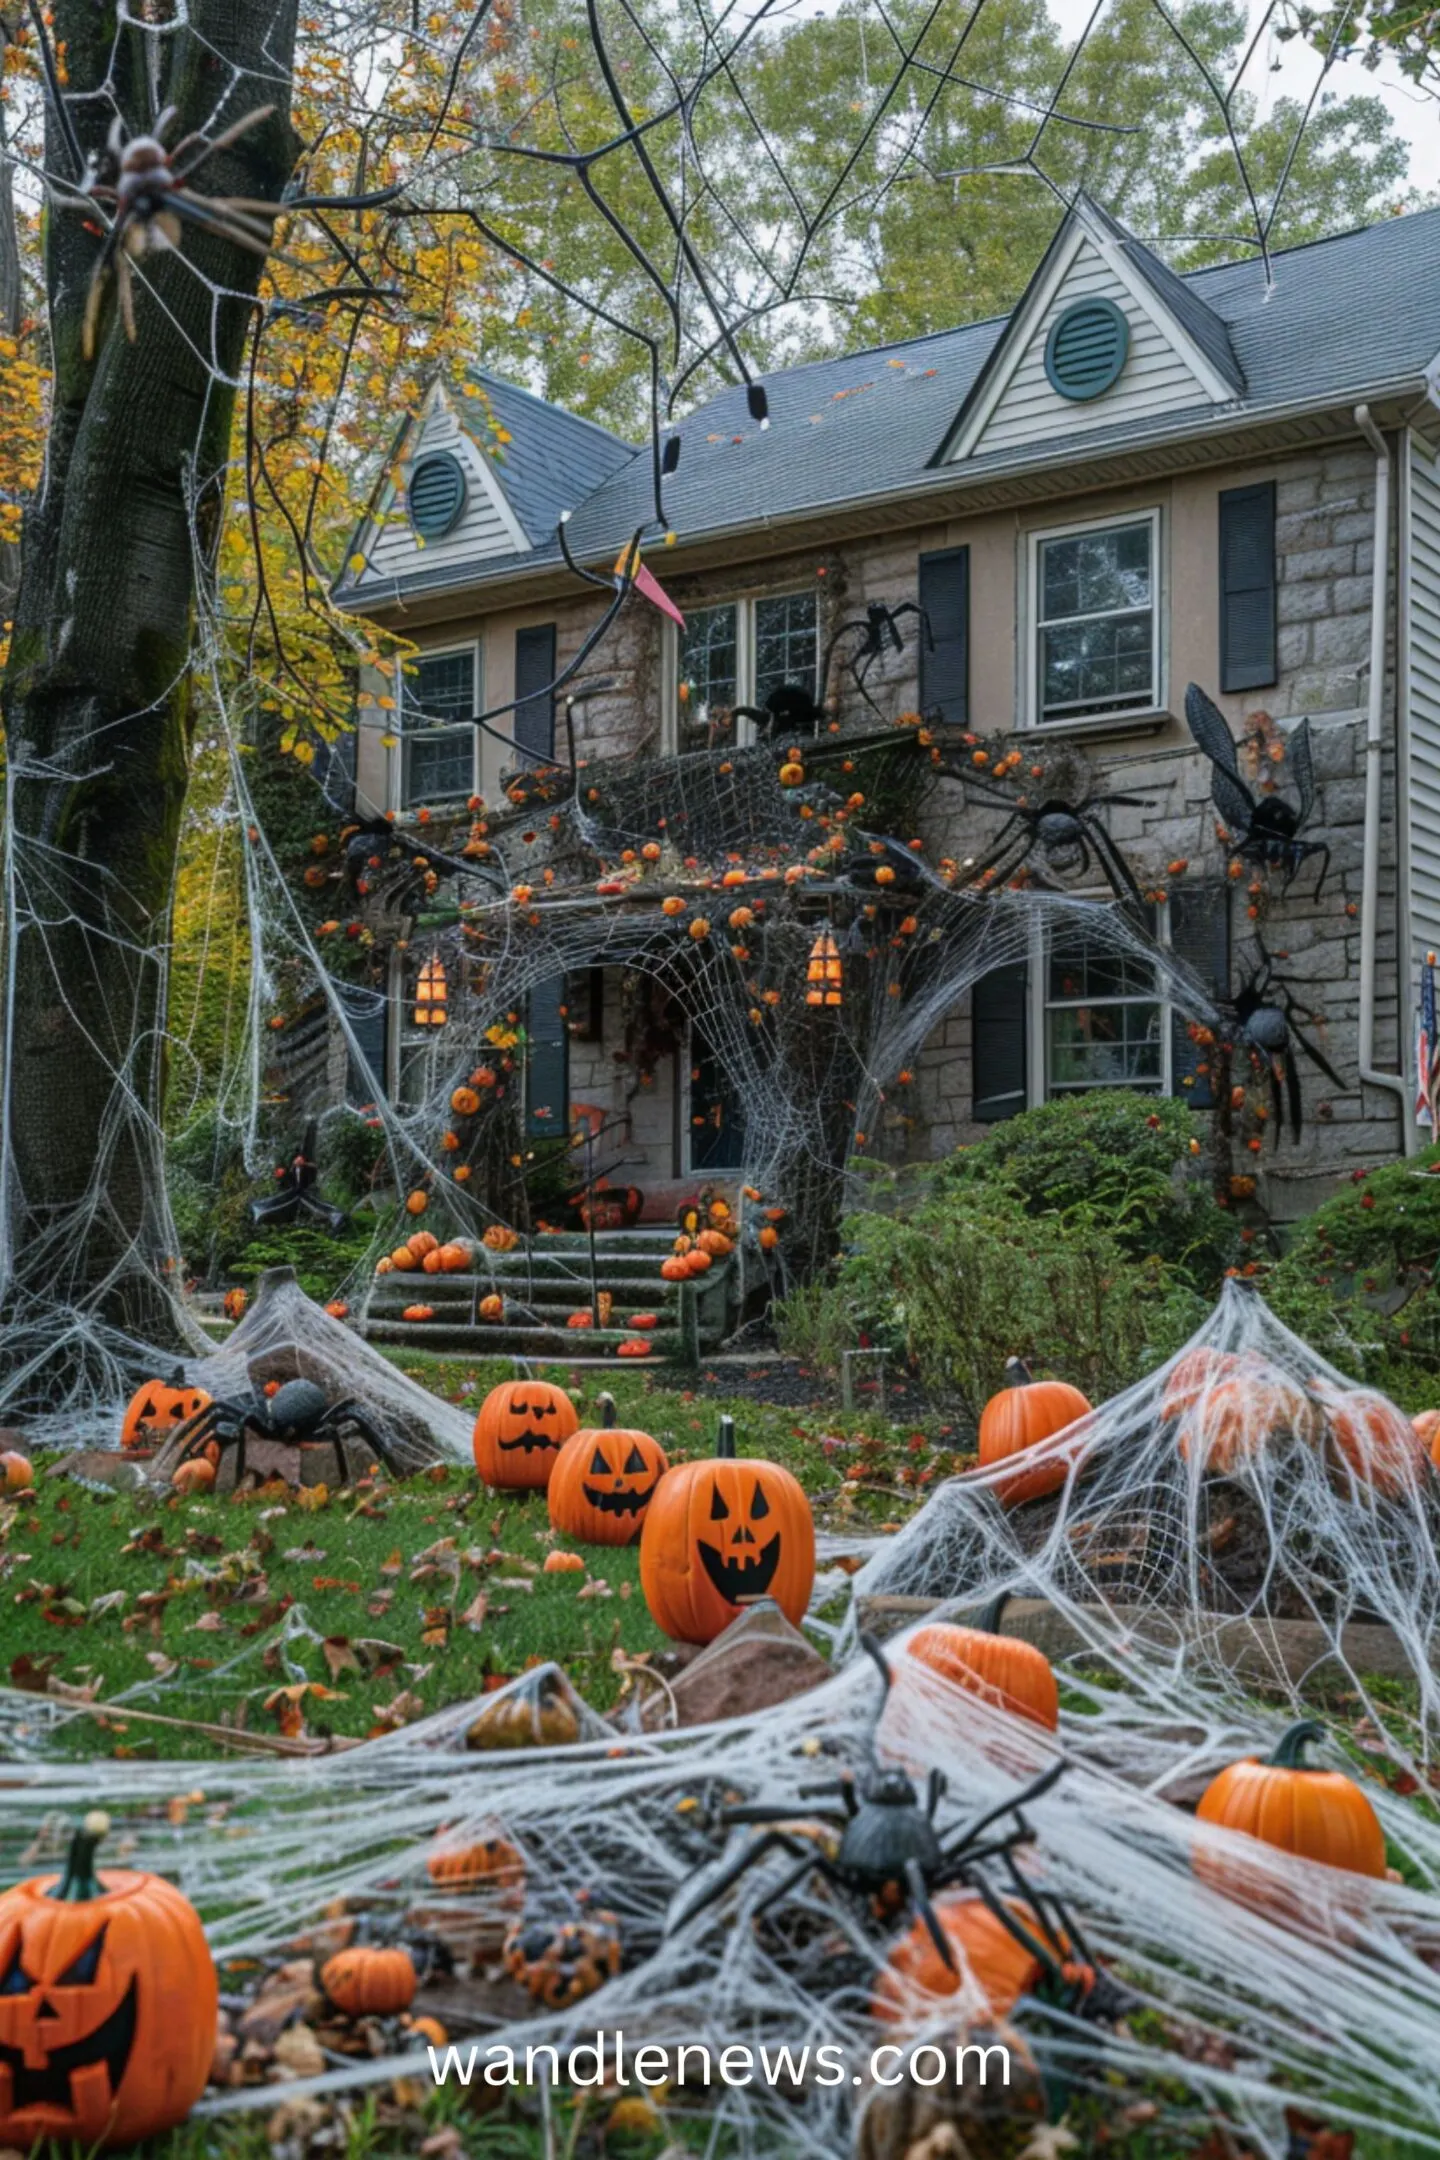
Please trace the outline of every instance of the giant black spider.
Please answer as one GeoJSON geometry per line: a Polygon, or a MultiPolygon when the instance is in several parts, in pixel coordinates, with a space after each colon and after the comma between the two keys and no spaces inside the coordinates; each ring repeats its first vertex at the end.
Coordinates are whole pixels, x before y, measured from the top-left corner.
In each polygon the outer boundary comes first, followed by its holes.
{"type": "Polygon", "coordinates": [[[112,124],[104,153],[93,157],[71,200],[82,206],[97,205],[113,213],[92,273],[83,327],[83,349],[86,360],[93,356],[103,290],[113,268],[121,317],[127,338],[134,343],[136,334],[130,262],[150,251],[179,249],[183,220],[263,258],[274,251],[270,222],[287,214],[288,204],[235,197],[208,197],[194,193],[188,184],[203,164],[271,116],[276,108],[269,105],[251,110],[216,137],[193,131],[170,151],[163,140],[176,112],[168,107],[155,122],[153,133],[129,136],[118,114],[112,124]]]}
{"type": "Polygon", "coordinates": [[[251,1440],[283,1443],[301,1449],[311,1444],[332,1443],[344,1467],[361,1476],[377,1458],[392,1473],[400,1470],[391,1441],[357,1402],[348,1398],[332,1404],[319,1384],[299,1377],[282,1384],[271,1398],[256,1394],[244,1401],[212,1400],[178,1428],[152,1470],[157,1479],[169,1478],[181,1463],[204,1456],[213,1461],[212,1442],[222,1453],[234,1450],[234,1484],[238,1486],[250,1472],[246,1447],[251,1440]],[[346,1453],[353,1450],[355,1463],[345,1464],[346,1453]]]}
{"type": "Polygon", "coordinates": [[[897,618],[910,613],[919,617],[927,641],[933,645],[928,618],[915,602],[902,602],[893,607],[877,601],[868,603],[865,616],[848,619],[837,626],[827,645],[819,675],[821,690],[819,699],[803,684],[785,681],[769,692],[762,706],[736,705],[735,718],[748,718],[755,723],[757,740],[764,742],[816,733],[832,717],[825,702],[834,658],[842,640],[860,634],[861,641],[846,663],[859,694],[877,715],[884,716],[866,688],[865,678],[888,644],[897,653],[905,649],[897,618]]]}
{"type": "MultiPolygon", "coordinates": [[[[1282,1085],[1288,1108],[1292,1137],[1298,1141],[1302,1131],[1302,1100],[1295,1051],[1300,1050],[1341,1091],[1345,1084],[1315,1043],[1301,1031],[1296,1015],[1313,1024],[1316,1017],[1312,1010],[1297,1004],[1291,984],[1276,974],[1274,960],[1257,935],[1257,963],[1221,1010],[1222,1023],[1234,1036],[1230,1047],[1244,1049],[1253,1068],[1267,1073],[1274,1117],[1274,1143],[1278,1146],[1283,1122],[1282,1085]]],[[[1228,1118],[1228,1091],[1222,1091],[1223,1112],[1228,1118]]]]}
{"type": "Polygon", "coordinates": [[[793,1803],[748,1803],[722,1810],[722,1824],[765,1826],[714,1878],[670,1916],[671,1933],[723,1897],[744,1873],[775,1850],[785,1851],[797,1864],[764,1899],[761,1910],[780,1904],[813,1871],[846,1895],[866,1898],[877,1912],[887,1916],[908,1903],[919,1916],[947,1968],[957,1971],[956,1954],[931,1901],[936,1893],[961,1882],[976,1893],[996,1919],[1035,1961],[1054,1993],[1093,2015],[1112,2015],[1116,1991],[1096,1967],[1070,1914],[1053,1893],[1041,1891],[1021,1873],[1014,1851],[1034,1837],[1022,1809],[1055,1785],[1069,1765],[1059,1760],[1004,1803],[957,1830],[940,1831],[935,1818],[948,1786],[943,1771],[930,1769],[923,1805],[907,1772],[877,1762],[873,1735],[893,1679],[879,1642],[863,1633],[860,1641],[879,1671],[885,1688],[867,1745],[868,1761],[859,1776],[847,1768],[834,1780],[800,1789],[801,1801],[836,1795],[839,1804],[798,1811],[793,1803]],[[798,1815],[840,1831],[833,1858],[793,1828],[798,1815]],[[983,1872],[989,1862],[999,1862],[1015,1899],[1002,1899],[983,1872]],[[1033,1927],[1013,1909],[1017,1897],[1034,1917],[1033,1927]],[[986,1836],[1009,1815],[1013,1826],[1001,1834],[986,1836]]]}
{"type": "Polygon", "coordinates": [[[1094,796],[1079,806],[1061,798],[1050,798],[1032,805],[966,779],[967,790],[984,799],[1009,806],[1011,814],[999,830],[987,856],[966,867],[969,883],[998,887],[1010,881],[1038,848],[1048,865],[1057,866],[1065,859],[1083,875],[1090,870],[1092,854],[1116,898],[1143,912],[1143,900],[1133,875],[1117,845],[1093,812],[1101,804],[1147,808],[1148,799],[1122,794],[1094,796]]]}
{"type": "Polygon", "coordinates": [[[1301,720],[1289,738],[1288,760],[1295,779],[1298,801],[1294,806],[1276,794],[1256,796],[1240,776],[1236,743],[1222,714],[1200,688],[1192,682],[1186,690],[1185,715],[1196,744],[1212,764],[1212,799],[1224,822],[1234,836],[1237,855],[1267,867],[1284,867],[1286,890],[1308,857],[1323,857],[1315,897],[1320,898],[1331,858],[1328,844],[1299,838],[1314,805],[1315,789],[1313,758],[1308,717],[1301,720]]]}

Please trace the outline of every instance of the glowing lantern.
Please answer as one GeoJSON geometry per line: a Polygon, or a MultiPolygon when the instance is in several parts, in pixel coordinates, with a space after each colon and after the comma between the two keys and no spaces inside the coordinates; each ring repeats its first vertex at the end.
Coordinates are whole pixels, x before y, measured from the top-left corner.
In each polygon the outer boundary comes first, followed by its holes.
{"type": "Polygon", "coordinates": [[[835,938],[828,929],[817,936],[812,946],[807,967],[806,1002],[808,1006],[835,1008],[842,1004],[842,962],[835,938]]]}
{"type": "Polygon", "coordinates": [[[438,957],[432,956],[422,967],[417,983],[414,1022],[416,1026],[441,1026],[448,1022],[446,974],[443,964],[438,957]]]}

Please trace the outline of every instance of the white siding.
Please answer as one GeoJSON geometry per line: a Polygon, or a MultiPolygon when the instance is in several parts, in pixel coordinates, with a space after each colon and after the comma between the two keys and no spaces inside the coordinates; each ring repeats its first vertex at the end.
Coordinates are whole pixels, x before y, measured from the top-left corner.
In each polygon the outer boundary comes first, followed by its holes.
{"type": "Polygon", "coordinates": [[[1408,598],[1408,661],[1410,764],[1409,813],[1413,928],[1419,950],[1440,949],[1440,467],[1421,440],[1411,437],[1409,479],[1410,527],[1410,582],[1408,598]]]}
{"type": "Polygon", "coordinates": [[[1210,401],[1207,392],[1185,361],[1087,239],[1061,283],[971,453],[982,455],[1047,438],[1062,438],[1210,401]],[[1113,389],[1088,404],[1061,398],[1050,386],[1044,367],[1045,343],[1054,320],[1075,301],[1098,296],[1111,300],[1124,312],[1130,327],[1130,349],[1122,375],[1113,389]]]}
{"type": "Polygon", "coordinates": [[[528,549],[528,540],[504,501],[497,475],[444,398],[437,401],[406,448],[401,473],[428,451],[448,450],[459,460],[467,475],[466,506],[454,528],[441,539],[422,544],[412,530],[401,496],[388,488],[381,499],[382,519],[364,533],[359,550],[366,556],[366,568],[356,580],[359,589],[428,569],[443,569],[528,549]]]}

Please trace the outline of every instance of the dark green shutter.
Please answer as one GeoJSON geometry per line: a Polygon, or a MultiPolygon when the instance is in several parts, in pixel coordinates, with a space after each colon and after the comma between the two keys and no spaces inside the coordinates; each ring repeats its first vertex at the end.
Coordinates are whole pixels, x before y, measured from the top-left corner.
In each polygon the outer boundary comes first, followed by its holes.
{"type": "MultiPolygon", "coordinates": [[[[1205,884],[1172,892],[1169,904],[1169,946],[1174,957],[1185,964],[1214,999],[1227,997],[1230,969],[1230,887],[1205,884]]],[[[1172,1021],[1172,1092],[1196,1109],[1214,1109],[1214,1046],[1203,1049],[1190,1040],[1188,1018],[1176,1012],[1172,1021]],[[1202,1061],[1210,1067],[1208,1074],[1196,1074],[1202,1061]]]]}
{"type": "Polygon", "coordinates": [[[566,1020],[560,1008],[565,1004],[565,976],[557,976],[534,986],[527,1000],[526,1118],[527,1130],[531,1136],[565,1136],[569,1129],[569,1041],[566,1020]]]}
{"type": "Polygon", "coordinates": [[[1277,680],[1275,483],[1267,482],[1219,493],[1220,624],[1220,680],[1222,692],[1235,692],[1270,686],[1277,680]]]}
{"type": "Polygon", "coordinates": [[[386,1064],[388,1004],[384,994],[364,986],[334,984],[334,992],[358,1045],[358,1055],[352,1051],[347,1054],[346,1103],[354,1108],[364,1108],[384,1098],[387,1089],[386,1064]]]}
{"type": "Polygon", "coordinates": [[[526,762],[547,762],[554,757],[554,698],[550,687],[556,672],[556,635],[554,623],[517,629],[515,651],[515,741],[526,762]]]}
{"type": "Polygon", "coordinates": [[[1028,968],[1022,963],[993,970],[976,981],[972,994],[972,1047],[973,1119],[980,1123],[1000,1122],[1027,1108],[1028,968]]]}
{"type": "Polygon", "coordinates": [[[920,631],[919,700],[922,713],[955,725],[968,725],[969,577],[969,547],[958,547],[919,556],[918,596],[924,619],[920,631]]]}

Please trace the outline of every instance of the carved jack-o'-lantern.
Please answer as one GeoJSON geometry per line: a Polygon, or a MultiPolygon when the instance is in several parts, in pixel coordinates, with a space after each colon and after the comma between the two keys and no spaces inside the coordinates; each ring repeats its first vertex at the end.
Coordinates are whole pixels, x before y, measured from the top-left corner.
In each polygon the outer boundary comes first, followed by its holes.
{"type": "Polygon", "coordinates": [[[750,1604],[769,1596],[795,1626],[804,1618],[814,1580],[815,1540],[810,1504],[797,1480],[779,1464],[736,1457],[733,1419],[722,1416],[714,1458],[672,1468],[661,1481],[645,1517],[640,1550],[641,1582],[651,1616],[672,1639],[703,1643],[713,1640],[750,1604]]]}
{"type": "Polygon", "coordinates": [[[624,1545],[638,1541],[648,1507],[669,1462],[659,1442],[642,1430],[618,1427],[613,1397],[600,1395],[601,1422],[597,1427],[580,1429],[566,1443],[554,1467],[547,1494],[551,1524],[561,1534],[599,1545],[624,1545]]]}
{"type": "Polygon", "coordinates": [[[94,1853],[109,1819],[93,1813],[74,1837],[65,1874],[22,1882],[0,1897],[0,2145],[25,2149],[53,2139],[68,2150],[125,2145],[157,2135],[182,2121],[203,2091],[215,2046],[218,2001],[217,1978],[198,1915],[179,1891],[163,1879],[130,1870],[94,1874],[94,1853]]]}
{"type": "Polygon", "coordinates": [[[153,1449],[163,1443],[180,1425],[210,1403],[211,1396],[202,1389],[188,1385],[183,1370],[179,1366],[168,1380],[158,1378],[145,1382],[136,1392],[127,1407],[121,1429],[121,1444],[124,1449],[153,1449]]]}
{"type": "Polygon", "coordinates": [[[539,1489],[547,1487],[561,1448],[577,1429],[579,1416],[568,1394],[550,1382],[517,1380],[501,1384],[488,1393],[474,1427],[473,1446],[477,1470],[488,1486],[505,1489],[539,1489]]]}

